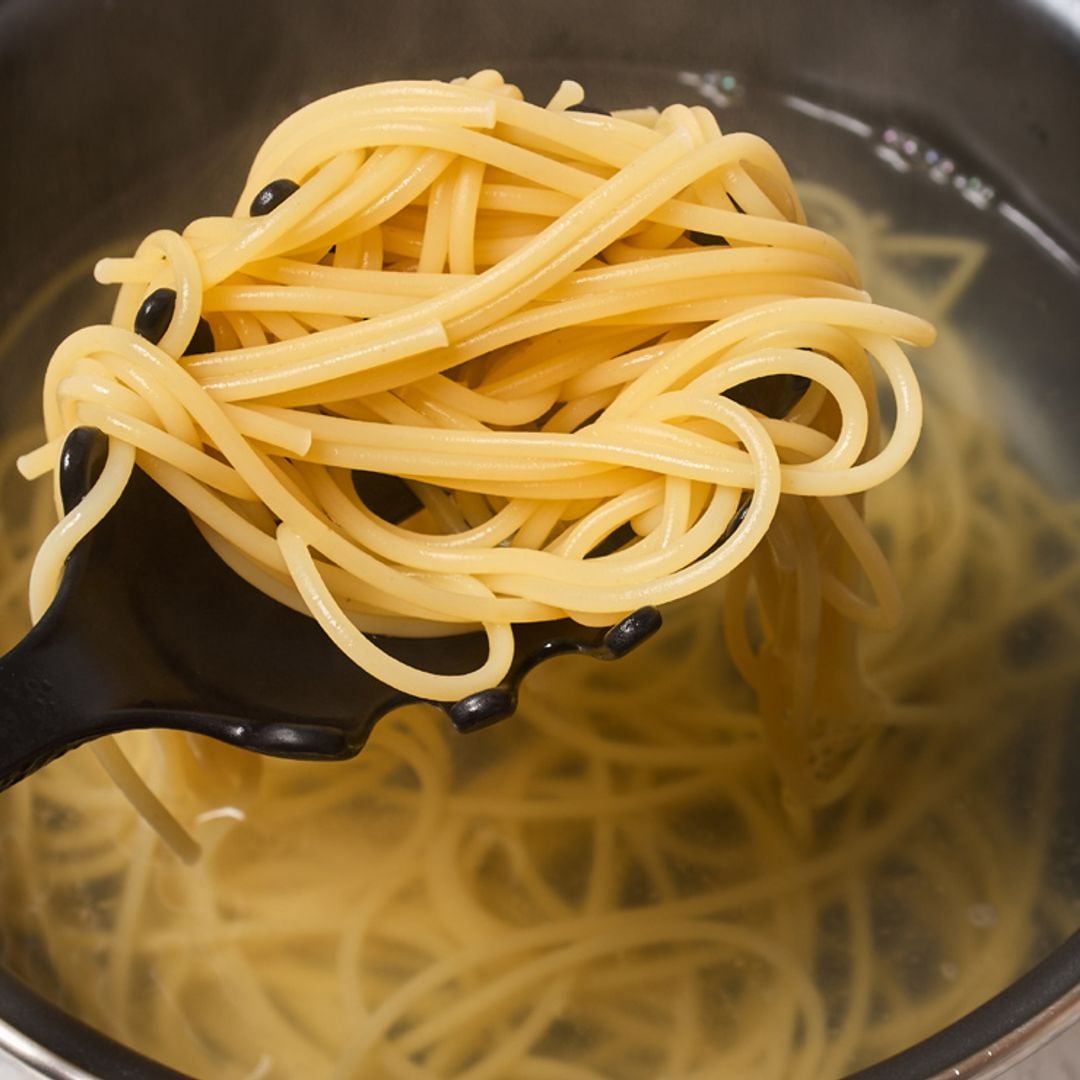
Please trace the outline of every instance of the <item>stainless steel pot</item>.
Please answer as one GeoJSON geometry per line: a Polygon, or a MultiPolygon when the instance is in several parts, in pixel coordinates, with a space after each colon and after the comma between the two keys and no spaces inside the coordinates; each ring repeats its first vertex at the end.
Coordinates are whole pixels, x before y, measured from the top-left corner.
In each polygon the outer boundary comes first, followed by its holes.
{"type": "MultiPolygon", "coordinates": [[[[779,83],[838,110],[884,116],[960,147],[1064,250],[1080,251],[1080,140],[1076,137],[1080,82],[1080,4],[1075,0],[911,0],[907,3],[779,0],[626,0],[622,3],[574,0],[382,4],[337,0],[301,5],[285,0],[189,0],[150,6],[137,0],[0,0],[0,114],[4,138],[0,172],[0,248],[10,272],[0,280],[0,328],[18,324],[25,300],[58,270],[116,236],[116,219],[135,237],[160,223],[161,205],[183,220],[224,199],[234,181],[215,161],[243,162],[269,120],[330,89],[389,76],[445,73],[494,64],[507,68],[556,60],[569,72],[579,63],[655,65],[692,72],[732,67],[750,81],[779,83]]],[[[859,1074],[859,1080],[964,1077],[1075,1076],[1080,1053],[1080,937],[1074,936],[1014,985],[956,1024],[892,1059],[859,1074]]],[[[6,972],[0,971],[0,1047],[42,1075],[65,1078],[176,1077],[61,1013],[6,972]]],[[[1080,451],[1071,417],[1080,378],[1065,352],[1056,368],[1043,374],[1050,422],[1075,435],[1063,452],[1074,473],[1080,451]]],[[[27,371],[3,368],[8,387],[40,367],[50,344],[85,318],[82,311],[59,310],[40,325],[19,325],[27,371]]],[[[16,395],[3,395],[0,424],[11,422],[16,395]]]]}

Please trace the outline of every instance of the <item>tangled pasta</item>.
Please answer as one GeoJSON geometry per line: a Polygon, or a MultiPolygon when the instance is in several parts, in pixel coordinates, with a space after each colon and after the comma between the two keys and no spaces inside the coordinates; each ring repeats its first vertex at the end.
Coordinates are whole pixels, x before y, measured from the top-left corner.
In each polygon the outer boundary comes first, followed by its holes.
{"type": "MultiPolygon", "coordinates": [[[[44,386],[47,444],[20,460],[28,477],[54,469],[64,434],[81,423],[109,434],[110,461],[94,493],[104,514],[137,465],[187,507],[220,557],[259,589],[317,618],[341,649],[382,681],[419,697],[445,701],[498,683],[513,658],[512,624],[565,617],[604,626],[641,605],[669,603],[743,570],[767,535],[818,571],[803,577],[797,640],[834,616],[883,626],[897,619],[896,588],[861,516],[858,495],[896,473],[912,453],[922,421],[919,388],[898,341],[928,344],[934,332],[924,320],[871,303],[847,249],[809,225],[777,153],[756,135],[722,133],[708,109],[678,105],[611,115],[573,111],[582,88],[565,82],[546,108],[526,103],[495,71],[452,82],[393,82],[348,90],[308,105],[279,125],[257,153],[234,216],[197,219],[182,232],[153,232],[130,258],[102,260],[97,279],[121,286],[111,325],[78,330],[55,351],[44,386]],[[439,636],[480,627],[489,637],[489,659],[473,673],[440,676],[401,664],[372,642],[369,633],[439,636]],[[380,512],[370,474],[399,478],[406,513],[380,512]],[[881,438],[875,368],[894,396],[896,423],[881,438]],[[859,567],[874,588],[874,604],[859,594],[859,567]]],[[[36,618],[50,601],[77,531],[60,525],[40,550],[30,600],[36,618]]],[[[755,586],[766,630],[790,622],[759,564],[755,586]]],[[[735,617],[729,635],[748,679],[767,660],[735,617]]],[[[786,698],[805,698],[812,655],[784,681],[786,698]]],[[[770,654],[786,657],[793,647],[780,630],[770,654]]]]}

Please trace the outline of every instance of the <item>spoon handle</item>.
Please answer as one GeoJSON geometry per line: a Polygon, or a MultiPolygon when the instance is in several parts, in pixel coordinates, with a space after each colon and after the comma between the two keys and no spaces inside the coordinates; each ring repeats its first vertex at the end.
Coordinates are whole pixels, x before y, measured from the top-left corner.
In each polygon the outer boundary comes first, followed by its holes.
{"type": "MultiPolygon", "coordinates": [[[[357,753],[382,715],[418,699],[380,682],[339,652],[315,622],[266,596],[233,572],[202,539],[188,512],[143,474],[135,471],[111,511],[70,553],[53,602],[27,637],[0,661],[0,762],[0,790],[85,741],[127,730],[161,728],[188,731],[269,755],[312,760],[341,760],[357,753]]],[[[577,654],[608,660],[623,656],[656,631],[662,618],[656,609],[644,606],[607,629],[581,626],[568,619],[514,626],[514,663],[500,684],[453,702],[437,701],[460,732],[474,731],[514,713],[520,681],[537,665],[560,654],[577,654]]],[[[446,638],[378,639],[381,645],[406,664],[444,674],[473,670],[486,656],[485,635],[475,633],[446,638]]],[[[96,429],[77,428],[67,437],[61,454],[60,485],[65,511],[70,512],[93,487],[108,454],[108,440],[96,429]]]]}
{"type": "Polygon", "coordinates": [[[81,681],[75,676],[61,649],[52,645],[46,629],[38,626],[0,661],[0,782],[0,790],[5,789],[80,744],[105,732],[97,730],[78,695],[81,681]]]}

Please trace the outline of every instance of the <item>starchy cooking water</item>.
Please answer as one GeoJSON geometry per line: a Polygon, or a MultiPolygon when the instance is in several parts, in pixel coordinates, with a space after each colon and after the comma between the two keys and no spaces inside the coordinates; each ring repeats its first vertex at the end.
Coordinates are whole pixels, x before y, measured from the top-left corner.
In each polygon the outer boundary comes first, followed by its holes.
{"type": "MultiPolygon", "coordinates": [[[[753,129],[773,142],[800,183],[812,219],[852,245],[876,300],[927,315],[940,327],[939,344],[915,357],[928,399],[926,434],[910,470],[870,498],[867,512],[899,578],[908,613],[896,632],[864,635],[860,648],[874,707],[842,719],[866,753],[854,783],[810,818],[792,805],[771,769],[748,692],[726,660],[716,593],[676,606],[655,642],[611,668],[569,658],[540,668],[526,683],[522,713],[494,729],[458,738],[440,715],[413,708],[384,721],[358,761],[330,766],[265,761],[174,737],[167,757],[136,735],[127,744],[141,770],[207,850],[200,866],[182,867],[121,801],[88,753],[76,752],[3,797],[2,936],[6,962],[73,1011],[141,1050],[201,1077],[481,1077],[640,1080],[725,1077],[828,1080],[907,1048],[995,994],[1071,934],[1080,920],[1077,689],[1080,684],[1080,435],[1071,420],[1066,342],[1077,338],[1077,262],[962,149],[922,139],[916,125],[838,111],[804,94],[756,86],[736,73],[506,66],[502,70],[538,101],[566,74],[581,80],[596,108],[688,101],[712,104],[725,130],[753,129]]],[[[0,341],[4,370],[26,371],[29,400],[53,342],[109,308],[87,277],[97,254],[126,252],[148,228],[228,206],[254,141],[293,101],[247,131],[230,133],[184,172],[205,182],[142,181],[73,240],[69,271],[36,290],[0,341]]],[[[8,464],[0,494],[5,642],[23,632],[26,562],[48,519],[47,499],[31,498],[8,464]]],[[[34,412],[7,403],[6,430],[16,433],[34,412]]],[[[10,453],[34,444],[30,428],[11,437],[10,453]]]]}

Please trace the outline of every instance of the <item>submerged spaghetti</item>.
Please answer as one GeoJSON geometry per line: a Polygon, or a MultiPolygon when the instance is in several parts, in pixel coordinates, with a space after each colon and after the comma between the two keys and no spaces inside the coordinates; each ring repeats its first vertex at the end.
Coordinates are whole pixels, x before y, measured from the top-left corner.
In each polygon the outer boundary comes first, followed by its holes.
{"type": "MultiPolygon", "coordinates": [[[[820,675],[832,685],[834,739],[814,738],[819,765],[857,730],[864,746],[826,791],[832,805],[803,828],[775,778],[769,720],[727,658],[724,623],[735,621],[737,578],[670,607],[666,628],[632,661],[610,666],[558,660],[535,671],[516,720],[459,740],[432,710],[414,707],[384,719],[356,761],[329,765],[272,761],[166,731],[128,733],[122,746],[206,849],[197,867],[182,866],[137,817],[85,749],[72,753],[0,796],[6,960],[84,1020],[204,1080],[658,1080],[829,1080],[909,1046],[984,1000],[1075,929],[1078,884],[1054,796],[1073,757],[1067,749],[1080,653],[1080,505],[1052,497],[998,438],[983,353],[969,350],[947,314],[986,252],[978,240],[900,233],[830,189],[803,187],[808,213],[849,242],[880,295],[940,319],[943,334],[926,369],[926,432],[909,469],[867,497],[866,519],[887,553],[906,603],[894,630],[847,638],[849,621],[829,621],[822,653],[839,661],[820,675]]],[[[28,555],[47,526],[40,498],[29,515],[11,484],[1,487],[3,580],[25,582],[28,555]]],[[[770,539],[760,546],[760,579],[795,577],[803,565],[779,557],[791,549],[770,539]]],[[[752,626],[749,670],[767,680],[779,662],[752,626]]],[[[0,628],[10,642],[26,624],[22,596],[11,593],[0,628]]]]}
{"type": "MultiPolygon", "coordinates": [[[[589,625],[610,624],[642,604],[671,603],[735,573],[737,596],[748,592],[748,560],[769,534],[776,559],[805,563],[794,619],[760,556],[753,574],[769,646],[761,650],[734,616],[728,632],[744,675],[761,688],[776,685],[795,732],[774,730],[777,754],[796,786],[815,705],[814,656],[804,648],[831,619],[891,626],[898,616],[896,589],[859,511],[858,496],[900,470],[914,449],[922,420],[918,386],[898,341],[926,345],[934,334],[922,319],[872,304],[844,245],[808,225],[785,168],[769,144],[750,134],[723,134],[708,109],[682,106],[610,115],[567,111],[583,98],[579,85],[565,82],[546,109],[527,103],[494,71],[449,83],[401,82],[359,87],[313,103],[282,122],[258,151],[235,214],[149,235],[132,258],[102,260],[98,280],[121,285],[112,324],[77,331],[55,351],[44,385],[47,443],[20,462],[29,477],[54,469],[65,433],[83,423],[110,435],[109,464],[81,516],[83,530],[115,502],[136,465],[187,507],[221,558],[261,590],[315,617],[343,652],[384,682],[423,699],[450,700],[499,683],[513,659],[512,623],[570,617],[589,625]],[[487,632],[490,656],[475,672],[440,676],[399,663],[367,637],[372,632],[435,636],[477,628],[487,632]],[[386,520],[365,499],[364,474],[381,473],[405,480],[417,509],[404,520],[386,520]],[[893,394],[895,423],[881,439],[875,370],[893,394]],[[871,603],[860,593],[860,569],[875,595],[871,603]]],[[[41,548],[30,590],[35,618],[47,607],[79,530],[64,522],[41,548]]]]}

